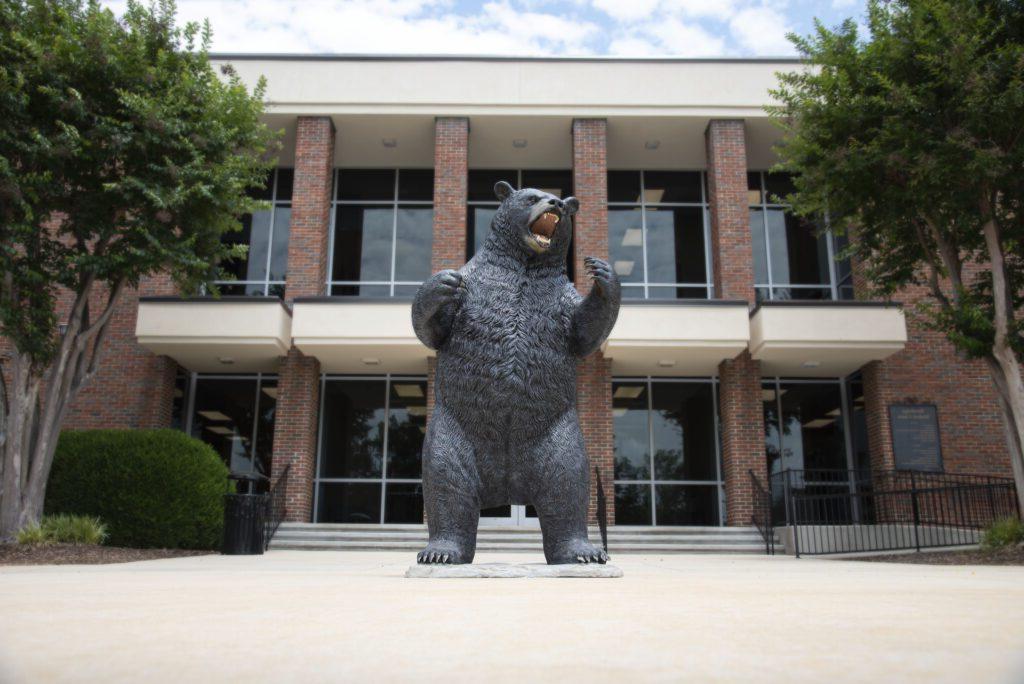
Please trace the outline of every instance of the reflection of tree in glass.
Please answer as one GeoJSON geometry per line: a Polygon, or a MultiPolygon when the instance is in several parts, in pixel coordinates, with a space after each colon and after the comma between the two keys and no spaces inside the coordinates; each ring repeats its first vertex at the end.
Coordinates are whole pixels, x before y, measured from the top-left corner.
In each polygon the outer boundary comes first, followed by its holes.
{"type": "Polygon", "coordinates": [[[617,524],[650,524],[650,512],[649,508],[650,496],[650,485],[642,485],[615,486],[615,516],[617,524]]]}
{"type": "Polygon", "coordinates": [[[388,471],[388,477],[416,478],[420,477],[422,450],[424,434],[422,429],[426,422],[425,416],[410,416],[404,410],[399,418],[394,410],[389,418],[388,449],[389,454],[388,471]]]}
{"type": "Polygon", "coordinates": [[[377,414],[384,412],[372,409],[350,407],[345,413],[346,423],[343,427],[343,437],[342,442],[343,460],[348,461],[349,476],[358,477],[368,477],[379,476],[381,469],[383,420],[377,420],[377,414]]]}

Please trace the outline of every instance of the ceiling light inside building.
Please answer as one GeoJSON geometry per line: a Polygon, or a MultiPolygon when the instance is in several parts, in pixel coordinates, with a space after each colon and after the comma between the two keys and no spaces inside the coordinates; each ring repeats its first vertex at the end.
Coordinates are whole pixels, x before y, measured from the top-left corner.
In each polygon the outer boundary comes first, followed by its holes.
{"type": "Polygon", "coordinates": [[[422,388],[419,384],[403,384],[397,383],[393,385],[394,392],[400,397],[405,398],[422,398],[424,395],[422,388]]]}
{"type": "Polygon", "coordinates": [[[645,189],[643,193],[644,201],[649,204],[654,203],[660,203],[665,192],[665,188],[653,188],[651,189],[645,189]]]}
{"type": "Polygon", "coordinates": [[[644,391],[644,385],[621,385],[614,390],[613,398],[620,399],[634,399],[639,397],[644,391]]]}
{"type": "Polygon", "coordinates": [[[276,399],[278,394],[278,391],[276,387],[263,387],[262,390],[264,394],[271,398],[276,399]]]}
{"type": "Polygon", "coordinates": [[[640,228],[628,228],[623,235],[622,246],[627,247],[638,247],[642,246],[642,232],[640,228]]]}
{"type": "Polygon", "coordinates": [[[362,357],[361,362],[366,365],[380,365],[380,358],[374,358],[368,357],[363,359],[362,357]]]}
{"type": "Polygon", "coordinates": [[[616,274],[625,277],[630,276],[635,266],[635,262],[631,260],[614,261],[614,269],[616,274]]]}
{"type": "Polygon", "coordinates": [[[660,145],[660,140],[649,140],[644,143],[645,149],[652,150],[656,150],[660,145]]]}
{"type": "Polygon", "coordinates": [[[834,418],[821,418],[819,419],[815,419],[807,422],[802,425],[803,428],[813,429],[826,427],[834,423],[834,418]]]}
{"type": "Polygon", "coordinates": [[[512,143],[514,148],[526,148],[528,143],[527,139],[513,139],[512,143]]]}
{"type": "Polygon", "coordinates": [[[387,148],[393,148],[397,147],[397,138],[383,138],[381,141],[383,146],[387,148]]]}
{"type": "Polygon", "coordinates": [[[202,410],[196,412],[201,416],[208,420],[217,422],[230,421],[230,417],[222,412],[215,410],[202,410]]]}
{"type": "Polygon", "coordinates": [[[425,416],[427,412],[426,406],[411,406],[406,409],[409,415],[414,416],[425,416]]]}
{"type": "Polygon", "coordinates": [[[217,434],[230,436],[234,435],[234,430],[230,429],[223,426],[214,426],[206,428],[211,432],[217,434]]]}

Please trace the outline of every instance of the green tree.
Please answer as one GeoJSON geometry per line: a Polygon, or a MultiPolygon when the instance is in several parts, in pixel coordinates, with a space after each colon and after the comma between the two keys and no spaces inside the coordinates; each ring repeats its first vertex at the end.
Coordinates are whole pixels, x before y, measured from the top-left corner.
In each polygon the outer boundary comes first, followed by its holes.
{"type": "Polygon", "coordinates": [[[175,3],[165,0],[145,6],[132,0],[120,20],[93,0],[8,0],[0,4],[0,331],[10,352],[3,365],[0,479],[0,539],[12,537],[18,529],[39,519],[60,426],[76,393],[96,374],[113,312],[126,288],[136,287],[143,278],[165,273],[186,293],[217,275],[222,260],[238,254],[222,245],[222,233],[237,229],[240,216],[256,207],[245,193],[265,180],[277,139],[261,122],[264,83],[250,92],[230,70],[218,75],[208,62],[209,26],[175,24],[175,3]]]}
{"type": "Polygon", "coordinates": [[[870,0],[867,15],[868,36],[862,39],[850,19],[831,31],[819,23],[813,36],[791,38],[805,61],[805,68],[779,76],[781,85],[773,93],[779,104],[768,109],[785,134],[779,148],[781,167],[799,174],[791,200],[798,214],[827,218],[834,230],[850,232],[850,254],[863,269],[873,296],[889,297],[912,285],[929,293],[916,312],[968,356],[985,360],[998,391],[1018,494],[1024,510],[1024,393],[1019,356],[1024,348],[1020,316],[1024,292],[1024,5],[1018,0],[870,0]]]}

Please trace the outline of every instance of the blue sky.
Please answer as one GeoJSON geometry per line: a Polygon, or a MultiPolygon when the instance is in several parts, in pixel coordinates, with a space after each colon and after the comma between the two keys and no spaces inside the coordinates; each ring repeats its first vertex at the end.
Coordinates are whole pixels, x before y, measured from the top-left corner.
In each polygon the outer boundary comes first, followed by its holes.
{"type": "MultiPolygon", "coordinates": [[[[665,56],[699,57],[718,56],[780,56],[794,53],[784,35],[789,31],[805,34],[811,30],[814,16],[833,26],[849,16],[862,21],[865,0],[438,0],[178,0],[179,16],[186,20],[210,18],[214,31],[214,50],[220,52],[371,53],[433,54],[665,56]]],[[[122,0],[102,0],[117,13],[124,8],[122,0]]]]}

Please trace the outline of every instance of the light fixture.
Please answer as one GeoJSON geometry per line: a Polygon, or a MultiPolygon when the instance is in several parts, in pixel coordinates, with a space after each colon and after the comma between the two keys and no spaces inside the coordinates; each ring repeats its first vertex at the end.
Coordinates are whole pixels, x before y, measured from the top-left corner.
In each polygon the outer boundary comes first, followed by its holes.
{"type": "Polygon", "coordinates": [[[841,410],[840,408],[836,408],[824,414],[827,416],[836,417],[837,417],[841,414],[841,410]]]}
{"type": "Polygon", "coordinates": [[[636,399],[643,393],[645,385],[621,385],[616,388],[613,394],[613,398],[622,399],[636,399]]]}
{"type": "Polygon", "coordinates": [[[382,145],[387,148],[393,148],[397,147],[397,138],[383,138],[381,141],[382,145]]]}
{"type": "Polygon", "coordinates": [[[645,149],[652,150],[656,150],[660,145],[660,140],[647,140],[644,145],[645,149]]]}
{"type": "Polygon", "coordinates": [[[801,367],[807,369],[812,369],[817,368],[821,365],[820,361],[811,360],[813,361],[806,361],[801,364],[801,367]]]}
{"type": "Polygon", "coordinates": [[[614,269],[616,274],[622,276],[626,277],[630,276],[636,263],[632,260],[620,260],[614,262],[614,269]]]}
{"type": "Polygon", "coordinates": [[[221,364],[226,365],[233,365],[236,361],[231,357],[219,357],[218,360],[221,364]]]}
{"type": "Polygon", "coordinates": [[[392,385],[395,392],[399,397],[406,398],[420,398],[424,396],[422,388],[419,384],[404,384],[396,383],[392,385]]]}
{"type": "Polygon", "coordinates": [[[366,365],[376,366],[380,364],[380,359],[378,358],[367,357],[361,359],[361,362],[366,365]]]}
{"type": "Polygon", "coordinates": [[[638,247],[642,246],[642,232],[640,228],[628,228],[625,232],[621,243],[623,247],[638,247]]]}
{"type": "Polygon", "coordinates": [[[212,426],[207,428],[210,432],[217,434],[229,436],[233,436],[235,432],[231,429],[221,426],[212,426]]]}
{"type": "Polygon", "coordinates": [[[230,417],[222,412],[215,410],[202,410],[196,412],[201,416],[209,420],[221,422],[226,421],[231,421],[230,417]]]}
{"type": "Polygon", "coordinates": [[[810,429],[815,429],[829,426],[829,425],[833,424],[835,419],[831,418],[820,418],[818,419],[810,420],[802,425],[802,427],[810,429]]]}
{"type": "Polygon", "coordinates": [[[645,189],[643,195],[645,203],[652,204],[660,203],[662,200],[665,192],[665,188],[652,188],[650,189],[645,189]]]}
{"type": "Polygon", "coordinates": [[[278,395],[278,391],[276,387],[263,387],[262,389],[263,393],[267,395],[267,396],[276,400],[278,395]]]}
{"type": "Polygon", "coordinates": [[[410,416],[425,416],[427,412],[427,406],[409,406],[406,410],[410,416]]]}
{"type": "Polygon", "coordinates": [[[512,143],[514,148],[526,148],[528,143],[527,139],[513,139],[512,143]]]}
{"type": "Polygon", "coordinates": [[[662,359],[657,362],[658,367],[665,368],[670,368],[676,366],[676,361],[671,359],[662,359]]]}

